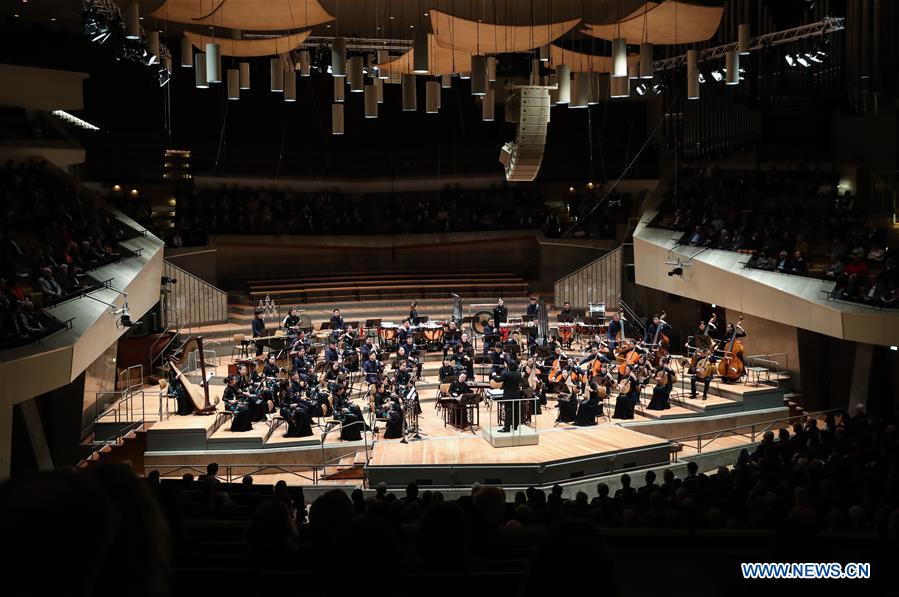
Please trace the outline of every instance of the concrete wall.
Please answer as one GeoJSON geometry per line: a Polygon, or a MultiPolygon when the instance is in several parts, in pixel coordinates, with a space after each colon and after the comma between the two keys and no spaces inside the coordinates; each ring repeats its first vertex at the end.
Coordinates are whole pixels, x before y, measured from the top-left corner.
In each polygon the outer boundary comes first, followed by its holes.
{"type": "MultiPolygon", "coordinates": [[[[791,378],[790,387],[797,391],[801,390],[799,347],[796,327],[747,314],[743,314],[744,320],[742,326],[747,334],[746,338],[741,339],[745,349],[745,356],[767,354],[786,353],[786,360],[780,357],[773,359],[786,366],[791,378]]],[[[738,323],[741,313],[732,309],[726,309],[726,319],[728,323],[738,323]]]]}

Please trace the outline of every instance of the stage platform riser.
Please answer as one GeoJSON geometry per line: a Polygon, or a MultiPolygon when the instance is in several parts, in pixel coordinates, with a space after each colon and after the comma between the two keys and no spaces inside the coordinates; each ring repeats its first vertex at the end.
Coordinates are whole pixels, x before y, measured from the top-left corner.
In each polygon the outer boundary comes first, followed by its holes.
{"type": "Polygon", "coordinates": [[[474,483],[519,486],[546,485],[586,477],[593,477],[610,473],[622,469],[633,469],[663,464],[669,461],[670,445],[666,442],[657,445],[616,453],[598,454],[591,457],[565,461],[519,465],[488,464],[480,465],[416,465],[394,466],[366,466],[365,471],[370,488],[382,482],[389,487],[403,487],[412,480],[422,488],[461,487],[470,486],[474,483]]]}
{"type": "Polygon", "coordinates": [[[209,462],[217,462],[220,466],[235,465],[321,465],[323,461],[330,462],[348,454],[364,449],[362,442],[346,442],[339,444],[326,444],[323,453],[319,441],[312,445],[260,450],[178,451],[149,451],[145,453],[145,468],[149,470],[180,465],[193,465],[205,467],[209,462]]]}
{"type": "MultiPolygon", "coordinates": [[[[759,436],[771,421],[783,419],[789,415],[789,409],[781,404],[781,407],[734,413],[716,413],[703,417],[695,417],[688,419],[681,419],[633,422],[624,424],[628,429],[666,439],[676,439],[698,434],[711,434],[723,430],[757,424],[759,436]]],[[[741,428],[738,432],[750,434],[751,428],[741,428]]],[[[786,421],[779,425],[786,426],[786,421]]]]}

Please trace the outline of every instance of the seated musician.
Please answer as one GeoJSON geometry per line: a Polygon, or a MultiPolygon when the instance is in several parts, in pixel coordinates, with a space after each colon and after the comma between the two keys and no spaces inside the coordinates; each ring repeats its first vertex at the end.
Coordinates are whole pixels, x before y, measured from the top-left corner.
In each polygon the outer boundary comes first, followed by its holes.
{"type": "Polygon", "coordinates": [[[589,364],[598,359],[601,363],[609,363],[611,362],[609,358],[600,352],[600,349],[596,346],[591,344],[584,356],[579,362],[579,365],[589,364]]]}
{"type": "Polygon", "coordinates": [[[317,405],[313,402],[304,398],[302,383],[297,372],[292,372],[290,378],[284,403],[279,413],[287,422],[288,429],[284,437],[306,437],[312,435],[311,420],[316,414],[317,405]]]}
{"type": "Polygon", "coordinates": [[[346,372],[342,364],[338,361],[333,361],[324,374],[323,381],[329,388],[338,382],[339,378],[346,373],[346,372]]]}
{"type": "Polygon", "coordinates": [[[277,364],[275,355],[269,352],[269,356],[265,363],[263,370],[263,377],[276,377],[280,371],[280,369],[277,364]]]}
{"type": "Polygon", "coordinates": [[[282,328],[286,330],[288,336],[293,336],[297,335],[297,331],[300,323],[300,318],[297,314],[297,307],[291,307],[288,312],[288,313],[282,321],[282,328]]]}
{"type": "Polygon", "coordinates": [[[742,338],[747,336],[743,328],[738,324],[728,323],[725,328],[725,332],[719,341],[716,350],[716,356],[720,358],[726,354],[729,349],[731,341],[735,338],[742,338]]]}
{"type": "Polygon", "coordinates": [[[418,348],[414,342],[414,338],[412,334],[406,336],[404,341],[400,343],[400,346],[404,348],[407,357],[411,358],[415,355],[413,354],[418,348]]]}
{"type": "Polygon", "coordinates": [[[440,383],[451,383],[456,377],[456,368],[450,360],[444,357],[443,363],[438,373],[438,378],[440,383]]]}
{"type": "Polygon", "coordinates": [[[337,331],[338,335],[344,328],[344,321],[341,316],[339,307],[332,310],[332,315],[330,318],[330,329],[333,331],[337,331]]]}
{"type": "MultiPolygon", "coordinates": [[[[458,378],[450,384],[449,395],[454,398],[459,399],[472,391],[467,382],[467,375],[464,373],[460,373],[458,378]]],[[[454,425],[461,427],[467,425],[467,419],[465,411],[460,401],[458,410],[451,409],[451,418],[450,422],[454,425]]]]}
{"type": "Polygon", "coordinates": [[[529,318],[534,318],[538,317],[538,306],[537,297],[531,296],[528,303],[525,315],[529,318]]]}
{"type": "Polygon", "coordinates": [[[343,342],[345,346],[354,347],[356,336],[355,332],[350,324],[346,324],[338,337],[338,342],[343,342]]]}
{"type": "Polygon", "coordinates": [[[346,369],[347,371],[354,372],[359,370],[359,358],[358,353],[352,343],[340,339],[338,346],[338,352],[341,356],[341,361],[346,369]]]}
{"type": "Polygon", "coordinates": [[[406,344],[406,339],[413,336],[414,331],[411,326],[409,319],[405,319],[400,327],[397,331],[397,342],[400,346],[406,344]]]}
{"type": "Polygon", "coordinates": [[[562,308],[558,314],[564,318],[558,321],[566,321],[570,322],[574,320],[574,313],[572,309],[569,301],[565,301],[562,308]]]}
{"type": "Polygon", "coordinates": [[[360,350],[361,356],[361,360],[363,364],[369,360],[369,354],[373,352],[377,355],[377,349],[374,343],[374,336],[368,336],[365,341],[360,350]]]}
{"type": "Polygon", "coordinates": [[[389,410],[387,414],[387,421],[384,436],[385,439],[397,439],[403,437],[404,416],[400,402],[398,400],[392,402],[389,410]]]}
{"type": "Polygon", "coordinates": [[[182,382],[174,371],[173,367],[169,367],[168,376],[167,396],[176,398],[177,410],[176,414],[183,416],[193,414],[196,410],[194,404],[182,382]]]}
{"type": "Polygon", "coordinates": [[[390,405],[390,396],[383,381],[379,381],[370,389],[371,406],[377,418],[386,418],[387,416],[390,405]]]}
{"type": "Polygon", "coordinates": [[[601,387],[597,380],[593,379],[588,385],[588,391],[587,398],[579,402],[574,423],[577,426],[591,426],[596,425],[596,419],[601,413],[602,404],[601,387]]]}
{"type": "Polygon", "coordinates": [[[347,386],[344,379],[341,379],[333,386],[331,400],[333,409],[336,411],[345,409],[349,402],[347,391],[347,386]]]}
{"type": "Polygon", "coordinates": [[[401,363],[405,362],[408,366],[409,360],[409,356],[404,346],[399,346],[397,349],[397,353],[392,365],[392,371],[397,371],[399,368],[401,363]]]}
{"type": "Polygon", "coordinates": [[[495,343],[493,350],[490,355],[491,361],[491,376],[501,374],[505,368],[507,361],[507,357],[503,350],[503,346],[499,343],[495,343]]]}
{"type": "Polygon", "coordinates": [[[344,408],[340,434],[341,441],[361,441],[362,435],[368,428],[364,421],[364,417],[360,407],[352,403],[347,403],[344,408]]]}
{"type": "Polygon", "coordinates": [[[457,366],[462,365],[468,374],[469,378],[473,378],[473,361],[474,351],[472,342],[470,341],[467,333],[462,333],[460,339],[460,343],[456,348],[457,362],[457,366]]]}
{"type": "Polygon", "coordinates": [[[613,353],[616,347],[617,347],[619,334],[621,334],[623,329],[620,314],[618,313],[614,313],[611,320],[608,325],[606,335],[609,351],[613,353]]]}
{"type": "Polygon", "coordinates": [[[241,390],[247,390],[251,385],[260,382],[261,377],[256,370],[255,362],[251,371],[246,363],[240,363],[237,367],[237,373],[240,377],[239,384],[241,390]]]}
{"type": "Polygon", "coordinates": [[[494,343],[501,337],[499,332],[495,325],[495,321],[493,317],[490,317],[484,326],[483,333],[483,354],[488,355],[492,350],[494,343]]]}
{"type": "Polygon", "coordinates": [[[698,381],[703,384],[703,391],[702,400],[707,400],[708,391],[715,372],[714,364],[715,360],[710,350],[705,350],[696,352],[695,359],[696,363],[691,369],[691,393],[690,397],[695,399],[697,396],[696,386],[698,381]]]}
{"type": "MultiPolygon", "coordinates": [[[[261,310],[257,310],[254,315],[254,318],[252,322],[252,337],[257,338],[266,336],[265,322],[263,317],[265,313],[261,310]]],[[[255,342],[256,350],[256,357],[263,355],[263,342],[255,342]]]]}
{"type": "Polygon", "coordinates": [[[639,398],[642,386],[636,374],[636,366],[629,365],[627,368],[627,373],[619,385],[619,393],[616,399],[616,404],[614,412],[612,416],[617,419],[633,419],[635,407],[639,402],[639,398]]]}
{"type": "Polygon", "coordinates": [[[450,351],[455,351],[455,347],[461,343],[461,336],[459,333],[458,327],[455,321],[451,321],[448,325],[444,338],[443,351],[444,359],[450,351]]]}
{"type": "Polygon", "coordinates": [[[654,410],[663,410],[670,409],[670,395],[676,378],[676,374],[670,366],[670,356],[663,356],[660,361],[658,371],[656,374],[656,384],[653,389],[652,398],[647,408],[654,410]]]}
{"type": "Polygon", "coordinates": [[[394,381],[395,393],[402,394],[405,389],[410,383],[412,379],[412,375],[409,370],[408,361],[403,361],[399,362],[399,367],[395,374],[394,381]]]}
{"type": "Polygon", "coordinates": [[[307,356],[305,348],[299,346],[293,359],[293,369],[303,375],[307,375],[314,369],[314,363],[312,358],[307,356]]]}
{"type": "Polygon", "coordinates": [[[661,319],[659,315],[654,315],[651,323],[646,328],[644,336],[644,343],[649,350],[654,350],[658,347],[653,344],[657,334],[660,334],[671,327],[667,322],[661,319]]]}
{"type": "Polygon", "coordinates": [[[340,356],[337,347],[337,342],[333,339],[329,338],[328,345],[324,352],[324,360],[329,363],[339,361],[340,356]]]}
{"type": "Polygon", "coordinates": [[[368,354],[368,358],[363,364],[363,371],[365,374],[366,383],[370,384],[374,384],[378,383],[382,369],[381,363],[377,361],[376,352],[370,351],[368,354]]]}
{"type": "Polygon", "coordinates": [[[250,416],[250,408],[247,403],[246,398],[242,395],[238,385],[240,379],[238,375],[232,375],[227,378],[227,385],[222,396],[222,400],[227,411],[232,413],[232,424],[230,430],[233,432],[242,432],[252,430],[252,422],[250,416]]]}
{"type": "Polygon", "coordinates": [[[296,338],[290,348],[291,352],[296,352],[302,347],[308,354],[310,347],[310,342],[307,337],[305,331],[300,328],[297,332],[296,338]]]}

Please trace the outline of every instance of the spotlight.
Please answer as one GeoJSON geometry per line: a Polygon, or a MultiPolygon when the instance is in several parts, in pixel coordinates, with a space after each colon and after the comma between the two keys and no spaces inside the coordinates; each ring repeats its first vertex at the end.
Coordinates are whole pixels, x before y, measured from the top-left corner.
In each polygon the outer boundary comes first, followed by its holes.
{"type": "Polygon", "coordinates": [[[83,34],[90,39],[91,42],[101,44],[108,40],[111,34],[109,25],[102,16],[90,11],[86,11],[82,13],[82,20],[83,34]]]}
{"type": "Polygon", "coordinates": [[[891,351],[899,351],[899,346],[893,345],[891,345],[890,348],[891,351]]]}
{"type": "Polygon", "coordinates": [[[703,73],[699,73],[698,78],[698,80],[700,84],[704,84],[706,83],[706,79],[703,73]]]}
{"type": "Polygon", "coordinates": [[[795,62],[793,58],[790,54],[786,54],[785,56],[785,60],[789,67],[795,66],[795,62]]]}
{"type": "Polygon", "coordinates": [[[657,95],[661,94],[664,88],[664,84],[660,83],[657,83],[652,86],[651,90],[657,95]]]}
{"type": "Polygon", "coordinates": [[[804,67],[808,68],[810,65],[809,61],[805,58],[801,56],[797,56],[796,61],[801,65],[804,67]]]}
{"type": "Polygon", "coordinates": [[[724,73],[719,70],[714,70],[710,73],[715,81],[718,82],[722,81],[724,78],[724,73]]]}
{"type": "Polygon", "coordinates": [[[816,63],[822,63],[823,61],[815,54],[809,53],[805,53],[805,57],[806,57],[810,60],[816,63]]]}
{"type": "Polygon", "coordinates": [[[163,87],[170,82],[171,75],[168,70],[164,65],[160,65],[158,72],[158,76],[159,86],[163,87]]]}
{"type": "Polygon", "coordinates": [[[669,277],[678,276],[682,276],[683,274],[683,268],[681,267],[676,267],[667,273],[669,277]]]}
{"type": "Polygon", "coordinates": [[[641,96],[645,95],[649,88],[645,83],[639,83],[635,88],[636,93],[640,96],[641,96]]]}

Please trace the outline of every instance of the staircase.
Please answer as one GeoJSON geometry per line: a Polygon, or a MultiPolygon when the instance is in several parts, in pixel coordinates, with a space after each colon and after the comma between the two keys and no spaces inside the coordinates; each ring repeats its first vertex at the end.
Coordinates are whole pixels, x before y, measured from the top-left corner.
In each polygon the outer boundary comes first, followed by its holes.
{"type": "Polygon", "coordinates": [[[321,480],[359,480],[363,479],[364,473],[364,467],[366,463],[366,455],[364,450],[360,450],[344,456],[339,460],[336,467],[321,467],[321,480]]]}
{"type": "MultiPolygon", "coordinates": [[[[78,468],[85,468],[102,463],[127,463],[138,476],[144,476],[144,454],[147,448],[147,428],[153,423],[137,424],[136,428],[129,431],[120,438],[106,445],[95,451],[79,463],[78,468]]],[[[89,454],[96,439],[96,434],[92,434],[81,443],[81,448],[89,454]]]]}

